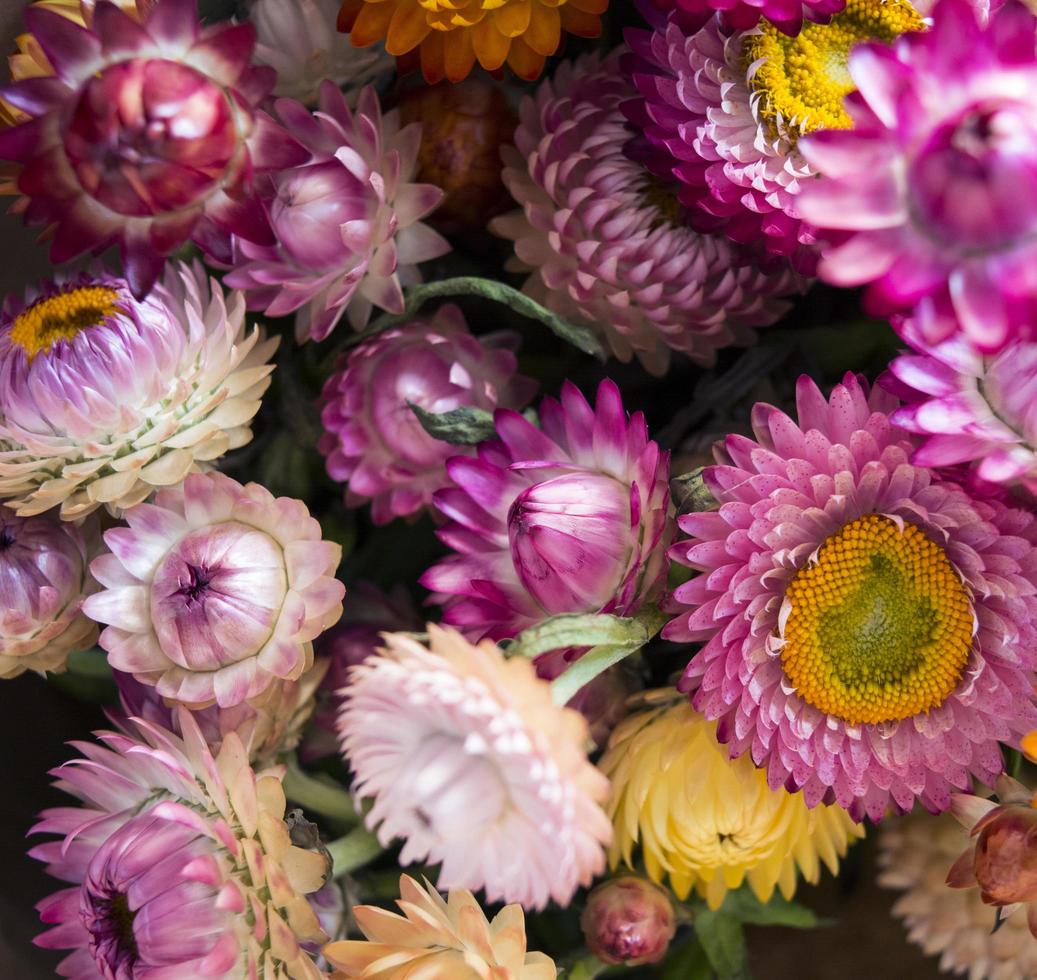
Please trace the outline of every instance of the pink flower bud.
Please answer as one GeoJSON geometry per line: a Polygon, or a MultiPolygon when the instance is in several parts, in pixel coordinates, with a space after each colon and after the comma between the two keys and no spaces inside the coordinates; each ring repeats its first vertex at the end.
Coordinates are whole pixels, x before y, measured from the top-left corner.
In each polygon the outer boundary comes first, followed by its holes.
{"type": "Polygon", "coordinates": [[[627,876],[602,883],[590,895],[581,918],[581,924],[588,947],[592,953],[604,962],[613,965],[624,964],[632,966],[659,962],[665,955],[676,928],[673,906],[665,891],[643,878],[627,876]]]}
{"type": "Polygon", "coordinates": [[[1037,809],[1027,805],[1011,805],[1002,808],[979,832],[974,855],[974,870],[984,903],[1001,906],[1037,901],[1037,809]]]}

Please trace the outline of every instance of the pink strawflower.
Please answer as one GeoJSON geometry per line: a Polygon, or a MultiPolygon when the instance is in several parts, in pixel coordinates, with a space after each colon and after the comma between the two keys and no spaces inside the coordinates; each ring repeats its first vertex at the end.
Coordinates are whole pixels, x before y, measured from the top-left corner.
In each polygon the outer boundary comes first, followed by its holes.
{"type": "Polygon", "coordinates": [[[718,719],[718,737],[736,758],[747,750],[773,786],[802,791],[809,806],[837,802],[855,817],[881,818],[889,806],[908,811],[917,798],[933,812],[949,807],[951,790],[968,788],[972,776],[989,785],[1004,767],[998,742],[1013,743],[1036,722],[1032,678],[1037,659],[1037,524],[1033,515],[993,499],[982,499],[910,462],[916,443],[889,420],[896,399],[847,375],[827,400],[806,376],[797,387],[798,422],[771,406],[759,403],[752,414],[755,439],[730,435],[704,479],[721,506],[716,511],[684,515],[678,522],[690,539],[673,547],[672,557],[701,573],[672,593],[677,616],[662,632],[668,640],[706,644],[692,657],[680,685],[709,719],[718,719]]]}
{"type": "Polygon", "coordinates": [[[111,552],[96,559],[90,569],[105,589],[91,596],[83,608],[96,621],[109,624],[99,637],[113,668],[133,674],[138,681],[155,686],[159,695],[199,708],[215,702],[223,709],[260,696],[279,681],[296,680],[313,664],[312,640],[340,617],[344,586],[333,577],[341,557],[341,546],[322,539],[321,528],[301,501],[275,497],[256,483],[244,485],[216,472],[190,475],[179,488],[159,491],[154,502],[135,506],[124,515],[128,526],[108,530],[103,537],[111,552]]]}
{"type": "Polygon", "coordinates": [[[438,886],[451,889],[484,889],[489,901],[513,902],[538,910],[552,900],[564,906],[605,867],[603,847],[611,840],[611,826],[600,806],[608,791],[608,782],[586,757],[587,724],[577,712],[553,705],[549,685],[536,677],[532,664],[524,657],[505,660],[499,648],[487,641],[473,647],[458,633],[429,624],[430,649],[403,635],[386,634],[384,654],[354,668],[339,721],[342,749],[355,775],[354,790],[358,797],[374,799],[366,820],[386,846],[396,837],[405,841],[399,860],[403,867],[418,860],[441,865],[438,886]]]}
{"type": "Polygon", "coordinates": [[[626,362],[636,355],[653,374],[665,372],[673,349],[684,353],[700,364],[712,365],[718,348],[752,342],[753,328],[773,323],[788,307],[776,297],[799,289],[799,280],[785,264],[770,272],[745,266],[746,259],[726,238],[700,235],[688,227],[680,205],[669,189],[623,152],[631,136],[621,106],[638,92],[620,72],[621,48],[601,60],[592,54],[563,65],[523,103],[514,146],[504,148],[504,181],[522,210],[493,219],[491,230],[515,242],[516,269],[531,271],[523,291],[564,317],[583,323],[602,335],[614,354],[626,362]]]}
{"type": "Polygon", "coordinates": [[[32,832],[58,835],[59,839],[36,846],[29,854],[46,863],[49,874],[71,884],[36,906],[49,929],[35,940],[43,948],[71,951],[58,967],[58,974],[78,980],[142,977],[202,977],[225,980],[262,976],[277,980],[317,980],[324,975],[301,944],[328,940],[305,895],[319,890],[328,872],[326,856],[293,845],[285,818],[286,803],[279,770],[255,774],[239,736],[229,733],[217,755],[209,751],[191,714],[181,708],[178,718],[181,737],[141,719],[130,720],[122,731],[97,732],[100,743],[75,743],[83,756],[54,770],[58,788],[76,797],[80,804],[46,810],[32,832]]]}
{"type": "Polygon", "coordinates": [[[24,14],[27,26],[53,66],[55,76],[17,81],[2,91],[3,98],[32,118],[0,133],[0,157],[23,165],[17,187],[29,200],[26,221],[56,227],[50,258],[59,263],[118,244],[127,280],[137,299],[147,294],[169,256],[189,239],[221,230],[259,243],[272,244],[273,236],[252,190],[256,177],[304,161],[305,151],[257,107],[275,83],[273,69],[251,66],[255,33],[252,25],[223,23],[202,28],[194,0],[158,0],[139,22],[111,3],[99,0],[89,28],[46,9],[31,7],[24,14]]]}
{"type": "Polygon", "coordinates": [[[285,128],[306,147],[310,159],[299,165],[282,168],[263,188],[263,203],[277,241],[257,243],[243,236],[208,243],[215,259],[233,268],[224,281],[246,291],[250,306],[277,318],[295,312],[298,341],[326,339],[344,314],[354,329],[363,328],[375,306],[399,315],[404,309],[402,287],[422,281],[416,264],[448,252],[449,243],[420,220],[434,209],[444,194],[438,187],[414,182],[420,138],[420,124],[400,127],[397,110],[383,115],[375,89],[364,87],[352,111],[341,91],[329,80],[320,89],[318,112],[314,116],[297,101],[277,100],[276,111],[285,128]]]}
{"type": "Polygon", "coordinates": [[[883,383],[906,403],[894,413],[893,420],[903,428],[924,437],[912,460],[919,465],[933,467],[967,466],[981,483],[1023,488],[1037,496],[1037,341],[1012,341],[997,354],[984,354],[959,333],[935,344],[928,344],[913,319],[897,320],[898,332],[914,351],[895,358],[883,383]]]}
{"type": "Polygon", "coordinates": [[[845,6],[845,0],[651,0],[653,6],[664,12],[673,12],[674,17],[689,31],[696,31],[718,14],[725,25],[732,30],[747,30],[756,26],[764,17],[786,34],[794,36],[802,29],[804,19],[815,22],[825,23],[845,6]]]}
{"type": "Polygon", "coordinates": [[[410,405],[438,414],[466,407],[492,411],[497,407],[522,408],[533,394],[536,383],[516,373],[516,335],[503,332],[478,339],[469,334],[462,312],[454,305],[444,305],[431,317],[420,317],[371,338],[344,357],[324,387],[322,421],[325,432],[318,444],[332,479],[347,483],[346,503],[355,507],[371,500],[373,521],[378,524],[415,514],[430,505],[433,493],[450,483],[444,464],[465,449],[436,439],[425,431],[410,405]]]}
{"type": "Polygon", "coordinates": [[[98,529],[91,520],[79,526],[61,521],[54,513],[26,518],[14,516],[5,507],[0,509],[0,679],[12,678],[30,669],[40,674],[63,671],[70,653],[91,648],[97,639],[97,626],[81,612],[85,596],[97,587],[89,571],[89,561],[100,545],[98,529]]]}
{"type": "Polygon", "coordinates": [[[226,297],[198,262],[170,264],[160,285],[141,302],[133,298],[127,281],[99,270],[45,284],[22,301],[9,296],[0,324],[0,497],[20,514],[37,514],[59,505],[62,518],[77,519],[103,505],[115,514],[146,499],[156,488],[178,484],[189,472],[252,440],[251,421],[269,384],[277,338],[266,339],[261,329],[247,323],[244,299],[239,292],[226,297]]]}
{"type": "Polygon", "coordinates": [[[960,330],[984,352],[996,352],[1015,339],[1033,339],[1037,314],[1037,56],[1033,42],[1037,20],[1021,3],[1004,8],[984,26],[982,13],[965,0],[944,0],[935,7],[931,31],[903,36],[891,47],[864,45],[853,51],[849,67],[859,91],[847,103],[855,124],[852,130],[815,133],[799,144],[809,164],[823,175],[799,196],[803,217],[830,231],[833,242],[820,265],[820,274],[835,285],[868,285],[867,299],[875,312],[913,311],[919,333],[933,344],[960,330]]]}
{"type": "Polygon", "coordinates": [[[668,489],[668,456],[649,437],[642,413],[626,416],[618,387],[608,379],[599,386],[595,407],[568,381],[559,401],[546,397],[538,408],[542,431],[514,411],[500,410],[494,415],[498,439],[479,445],[477,458],[455,457],[446,465],[454,486],[435,493],[436,508],[449,520],[438,535],[455,553],[426,571],[420,580],[444,606],[443,621],[462,629],[470,638],[505,639],[560,613],[603,613],[630,616],[658,592],[667,571],[665,552],[674,532],[668,489]]]}

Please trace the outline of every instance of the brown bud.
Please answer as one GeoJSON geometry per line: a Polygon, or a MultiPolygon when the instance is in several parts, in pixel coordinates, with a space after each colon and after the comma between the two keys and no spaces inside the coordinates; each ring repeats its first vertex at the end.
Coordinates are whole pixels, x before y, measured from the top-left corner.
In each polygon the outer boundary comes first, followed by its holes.
{"type": "Polygon", "coordinates": [[[1037,810],[1027,805],[1016,804],[1003,807],[989,817],[978,834],[974,859],[974,872],[985,903],[1000,906],[1037,901],[1037,810]]]}
{"type": "Polygon", "coordinates": [[[625,876],[603,883],[591,892],[580,921],[589,950],[602,961],[613,965],[624,964],[632,966],[659,962],[665,955],[676,928],[673,906],[667,892],[645,879],[633,876],[625,876]]]}

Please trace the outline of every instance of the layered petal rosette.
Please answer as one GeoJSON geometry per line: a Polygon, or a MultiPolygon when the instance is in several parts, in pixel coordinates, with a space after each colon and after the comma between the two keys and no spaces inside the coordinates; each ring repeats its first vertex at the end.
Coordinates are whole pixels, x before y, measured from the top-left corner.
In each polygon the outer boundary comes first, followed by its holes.
{"type": "Polygon", "coordinates": [[[634,866],[634,852],[638,845],[648,876],[661,884],[665,878],[682,901],[694,891],[714,910],[722,905],[729,891],[746,884],[761,903],[770,901],[776,890],[787,900],[795,894],[799,873],[811,884],[819,880],[822,863],[835,875],[850,843],[864,832],[837,804],[809,809],[802,794],[768,787],[766,776],[746,758],[731,760],[715,737],[715,727],[685,703],[666,704],[666,692],[652,692],[647,700],[664,703],[632,715],[616,728],[600,767],[614,785],[608,808],[616,831],[610,851],[610,865],[634,866]]]}
{"type": "Polygon", "coordinates": [[[558,972],[552,960],[541,952],[527,952],[524,915],[520,905],[505,906],[490,922],[470,890],[452,889],[446,901],[426,881],[423,887],[407,875],[400,876],[400,898],[397,903],[404,915],[393,914],[374,906],[355,906],[353,910],[365,939],[335,942],[325,948],[326,956],[342,977],[358,980],[400,980],[421,975],[434,978],[500,978],[504,980],[554,980],[558,972]]]}
{"type": "Polygon", "coordinates": [[[244,299],[238,292],[227,297],[198,263],[170,265],[161,285],[141,302],[134,299],[127,281],[100,271],[46,284],[22,303],[10,297],[0,323],[0,496],[20,514],[35,514],[59,505],[63,518],[77,518],[103,505],[116,513],[145,499],[155,488],[176,484],[191,471],[252,440],[251,421],[268,386],[277,339],[265,339],[260,327],[247,328],[244,299]]]}
{"type": "Polygon", "coordinates": [[[14,516],[5,507],[0,509],[0,679],[12,678],[30,669],[42,674],[48,671],[63,671],[70,653],[91,648],[97,639],[97,627],[82,611],[83,600],[97,587],[89,571],[90,558],[98,551],[99,539],[97,526],[89,520],[80,526],[62,521],[53,513],[25,518],[14,516]]]}
{"type": "Polygon", "coordinates": [[[54,227],[51,260],[59,263],[118,244],[127,281],[138,300],[149,292],[168,256],[192,237],[205,237],[216,229],[265,244],[274,240],[252,188],[257,176],[305,160],[305,152],[257,107],[274,85],[275,72],[268,68],[251,66],[255,34],[252,25],[224,23],[202,28],[193,0],[158,0],[140,22],[106,0],[98,0],[89,28],[49,10],[33,7],[25,12],[27,26],[53,67],[53,77],[23,79],[4,89],[3,98],[31,118],[22,124],[0,132],[0,157],[22,165],[17,188],[28,198],[27,221],[54,227]]]}
{"type": "Polygon", "coordinates": [[[224,709],[263,695],[280,681],[296,681],[313,663],[312,640],[340,617],[344,586],[333,577],[341,557],[341,546],[321,539],[321,528],[301,501],[275,497],[257,483],[242,485],[220,473],[191,474],[180,487],[159,492],[153,502],[132,507],[125,515],[127,526],[106,531],[104,540],[112,552],[95,559],[91,570],[104,589],[90,597],[85,607],[89,616],[108,625],[99,638],[113,666],[156,688],[158,695],[200,708],[214,702],[224,709]]]}
{"type": "Polygon", "coordinates": [[[374,306],[396,314],[404,312],[402,286],[421,281],[416,264],[448,252],[448,242],[419,220],[435,208],[444,194],[439,188],[414,182],[421,125],[400,126],[396,109],[383,116],[377,93],[369,86],[360,91],[355,109],[350,108],[342,92],[328,80],[320,88],[318,113],[313,115],[297,102],[279,99],[275,107],[284,126],[310,151],[307,162],[282,169],[264,185],[263,203],[277,241],[268,245],[237,235],[229,242],[210,242],[214,258],[232,267],[224,282],[245,290],[250,306],[277,318],[295,312],[297,339],[324,340],[345,314],[351,326],[360,330],[367,322],[374,306]]]}
{"type": "Polygon", "coordinates": [[[913,349],[892,361],[889,374],[880,380],[906,402],[892,416],[896,424],[924,438],[912,458],[920,465],[935,467],[969,466],[981,483],[1023,488],[1037,496],[1037,341],[1011,341],[999,353],[985,354],[960,334],[933,344],[928,343],[912,318],[897,321],[898,333],[913,349]]]}
{"type": "Polygon", "coordinates": [[[657,18],[653,31],[628,29],[625,36],[633,54],[624,62],[641,96],[625,103],[623,109],[645,138],[646,147],[632,149],[659,177],[679,180],[678,199],[689,208],[689,220],[703,232],[717,231],[768,256],[789,256],[798,270],[810,276],[816,268],[815,228],[802,220],[797,200],[801,189],[816,175],[797,148],[800,136],[819,129],[848,129],[853,123],[841,102],[855,87],[846,67],[850,49],[869,38],[888,43],[905,31],[922,29],[922,18],[907,0],[851,0],[829,23],[806,25],[796,37],[787,37],[781,24],[771,21],[749,30],[732,31],[715,18],[689,31],[682,17],[657,18]]]}
{"type": "Polygon", "coordinates": [[[531,80],[541,75],[547,58],[557,53],[563,42],[564,32],[591,39],[601,35],[600,15],[608,8],[608,0],[342,0],[339,29],[350,32],[352,44],[364,46],[384,39],[387,52],[397,56],[411,55],[409,62],[419,61],[425,80],[431,85],[446,79],[456,83],[466,78],[476,64],[493,73],[507,64],[520,78],[531,80]]]}
{"type": "Polygon", "coordinates": [[[342,749],[355,777],[353,792],[374,802],[365,819],[384,844],[403,837],[400,865],[421,861],[440,865],[439,887],[484,889],[489,901],[515,902],[527,908],[543,908],[551,899],[564,906],[604,868],[604,851],[611,829],[600,804],[608,793],[608,783],[586,757],[587,724],[580,714],[552,703],[549,684],[538,679],[531,663],[525,658],[506,659],[489,640],[474,647],[458,633],[429,624],[430,649],[400,634],[386,634],[383,653],[353,669],[339,720],[342,749]]]}
{"type": "Polygon", "coordinates": [[[70,884],[37,905],[42,921],[52,928],[35,939],[44,948],[70,951],[58,968],[59,975],[80,980],[139,977],[202,977],[227,980],[261,976],[275,980],[317,980],[324,975],[300,944],[328,939],[306,897],[320,889],[329,870],[326,856],[293,845],[285,818],[286,803],[279,770],[255,773],[239,736],[230,732],[216,755],[208,748],[190,712],[178,710],[180,736],[139,718],[129,721],[123,730],[97,733],[100,743],[77,743],[82,756],[56,769],[57,787],[77,798],[79,804],[46,810],[33,830],[60,838],[34,847],[30,855],[46,863],[48,873],[70,884]]]}
{"type": "Polygon", "coordinates": [[[899,38],[892,47],[862,44],[849,58],[850,73],[859,91],[846,103],[854,128],[813,134],[799,143],[808,163],[822,175],[800,197],[800,211],[832,240],[819,269],[823,278],[842,287],[868,284],[867,298],[873,312],[913,311],[919,332],[933,344],[960,330],[984,352],[996,352],[1013,339],[1033,339],[1037,314],[1037,68],[1037,54],[1033,41],[1037,20],[1021,3],[1005,7],[984,26],[984,13],[965,0],[943,0],[934,8],[932,30],[899,38]]]}
{"type": "Polygon", "coordinates": [[[907,811],[917,799],[934,812],[948,808],[952,789],[969,787],[972,776],[989,785],[1004,768],[999,742],[1013,743],[1034,725],[1032,674],[1037,658],[1037,525],[1032,514],[992,499],[983,499],[909,461],[917,444],[889,420],[896,400],[848,375],[827,400],[807,377],[797,387],[798,422],[771,406],[759,403],[752,414],[755,439],[731,435],[704,476],[720,508],[678,519],[689,540],[674,547],[672,557],[700,573],[672,593],[677,616],[662,632],[670,640],[706,644],[692,657],[680,685],[707,717],[718,720],[718,737],[735,757],[747,753],[767,774],[771,788],[801,789],[808,806],[837,801],[855,816],[879,820],[889,807],[907,811]]]}
{"type": "Polygon", "coordinates": [[[341,89],[354,90],[392,72],[393,61],[380,45],[364,50],[346,43],[337,30],[338,0],[255,0],[249,11],[249,18],[256,28],[257,40],[254,60],[277,70],[277,81],[274,92],[277,96],[296,99],[307,105],[316,105],[322,81],[328,79],[341,89]]]}
{"type": "Polygon", "coordinates": [[[504,181],[522,210],[495,218],[490,229],[515,242],[516,269],[531,272],[523,291],[562,316],[585,323],[602,336],[621,361],[637,356],[653,374],[665,372],[672,349],[684,353],[700,364],[712,364],[718,347],[752,342],[753,328],[773,323],[787,307],[775,297],[797,290],[799,280],[786,264],[770,272],[751,267],[727,238],[699,234],[688,227],[680,205],[667,185],[659,182],[623,152],[632,135],[621,107],[638,92],[619,70],[621,49],[601,61],[591,55],[564,64],[523,103],[514,146],[504,148],[504,181]]]}
{"type": "Polygon", "coordinates": [[[518,337],[504,332],[477,339],[469,333],[461,310],[448,304],[429,317],[422,317],[378,334],[345,356],[324,387],[322,418],[324,434],[318,444],[332,478],[347,484],[346,502],[354,507],[371,500],[373,522],[380,524],[416,513],[430,504],[434,492],[450,484],[445,462],[463,450],[428,435],[411,406],[438,414],[466,407],[491,411],[499,407],[522,409],[534,392],[535,382],[518,374],[514,352],[518,337]]]}
{"type": "Polygon", "coordinates": [[[731,30],[746,30],[755,27],[763,19],[788,36],[797,36],[803,28],[805,20],[817,23],[827,23],[831,16],[846,7],[846,0],[651,0],[654,7],[667,13],[671,12],[688,31],[695,31],[719,14],[723,24],[731,30]]]}
{"type": "Polygon", "coordinates": [[[420,580],[444,606],[443,621],[461,629],[472,638],[506,639],[559,613],[603,613],[630,616],[657,594],[667,571],[665,552],[674,532],[668,489],[668,457],[650,437],[641,412],[627,418],[617,385],[607,380],[599,386],[595,407],[568,381],[558,401],[546,397],[539,407],[541,430],[517,413],[501,409],[494,415],[498,439],[480,444],[476,458],[455,457],[446,465],[454,485],[434,494],[436,508],[449,520],[438,535],[455,553],[428,570],[420,580]]]}

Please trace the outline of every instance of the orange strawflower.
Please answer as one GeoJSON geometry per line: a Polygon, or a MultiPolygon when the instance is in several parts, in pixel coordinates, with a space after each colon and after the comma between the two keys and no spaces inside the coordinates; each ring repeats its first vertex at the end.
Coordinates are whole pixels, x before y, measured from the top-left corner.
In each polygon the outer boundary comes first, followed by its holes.
{"type": "Polygon", "coordinates": [[[446,78],[455,83],[467,77],[476,61],[487,71],[496,71],[506,63],[519,76],[530,81],[541,75],[546,59],[559,50],[563,31],[590,39],[601,34],[600,15],[608,8],[608,0],[344,0],[339,16],[339,31],[349,32],[353,45],[363,47],[384,39],[387,52],[398,57],[417,50],[425,79],[431,84],[446,78]]]}

